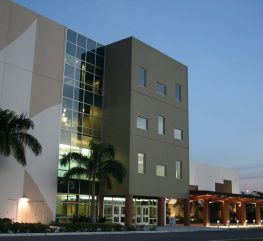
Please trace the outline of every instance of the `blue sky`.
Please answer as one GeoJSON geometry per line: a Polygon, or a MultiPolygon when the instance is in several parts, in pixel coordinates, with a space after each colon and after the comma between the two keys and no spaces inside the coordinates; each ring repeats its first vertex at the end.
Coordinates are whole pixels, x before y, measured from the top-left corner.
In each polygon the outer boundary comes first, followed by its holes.
{"type": "Polygon", "coordinates": [[[189,106],[190,128],[190,159],[238,169],[241,175],[243,190],[263,190],[263,57],[263,0],[257,0],[101,0],[16,0],[16,2],[102,43],[107,44],[132,35],[172,57],[186,64],[189,68],[189,106]]]}

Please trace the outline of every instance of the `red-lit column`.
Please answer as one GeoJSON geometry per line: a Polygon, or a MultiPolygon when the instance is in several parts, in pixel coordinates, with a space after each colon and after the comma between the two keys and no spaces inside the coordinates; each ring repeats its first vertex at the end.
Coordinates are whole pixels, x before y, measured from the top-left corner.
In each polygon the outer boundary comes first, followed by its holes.
{"type": "Polygon", "coordinates": [[[221,214],[222,224],[226,226],[227,224],[228,219],[229,221],[229,202],[225,201],[224,201],[221,206],[221,214]]]}
{"type": "Polygon", "coordinates": [[[246,223],[246,204],[243,202],[241,202],[240,207],[240,223],[241,225],[245,225],[246,223]]]}
{"type": "Polygon", "coordinates": [[[236,203],[236,219],[239,220],[240,223],[241,217],[241,212],[240,208],[241,204],[240,203],[236,203]]]}
{"type": "Polygon", "coordinates": [[[131,226],[132,224],[132,218],[133,202],[133,195],[129,194],[128,193],[125,197],[125,225],[127,226],[131,226]]]}
{"type": "Polygon", "coordinates": [[[158,200],[158,226],[165,226],[165,204],[166,206],[165,201],[165,197],[159,197],[158,200]]]}
{"type": "Polygon", "coordinates": [[[261,205],[258,203],[256,203],[256,224],[259,225],[261,224],[261,205]]]}
{"type": "Polygon", "coordinates": [[[204,200],[203,215],[204,213],[204,226],[210,226],[210,219],[209,204],[209,200],[204,200]]]}
{"type": "Polygon", "coordinates": [[[190,201],[189,199],[185,199],[184,202],[184,226],[190,226],[190,201]]]}

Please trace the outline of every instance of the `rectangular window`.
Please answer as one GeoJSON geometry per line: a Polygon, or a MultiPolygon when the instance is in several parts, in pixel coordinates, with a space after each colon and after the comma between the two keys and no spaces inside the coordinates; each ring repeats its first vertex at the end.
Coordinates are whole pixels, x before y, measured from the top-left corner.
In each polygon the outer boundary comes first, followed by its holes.
{"type": "Polygon", "coordinates": [[[144,174],[145,172],[145,154],[143,153],[137,153],[138,170],[139,175],[140,174],[144,174]]]}
{"type": "Polygon", "coordinates": [[[165,94],[166,96],[166,86],[162,84],[158,83],[156,83],[156,92],[159,94],[164,96],[165,94]]]}
{"type": "Polygon", "coordinates": [[[182,162],[180,161],[176,161],[176,177],[177,179],[181,179],[182,177],[182,162]]]}
{"type": "Polygon", "coordinates": [[[176,129],[175,127],[174,132],[174,138],[178,140],[183,140],[183,130],[180,129],[176,129]]]}
{"type": "Polygon", "coordinates": [[[161,177],[165,177],[166,175],[166,166],[162,165],[156,165],[156,175],[161,177]]]}
{"type": "Polygon", "coordinates": [[[146,70],[144,68],[140,67],[139,68],[138,72],[139,70],[138,76],[139,74],[138,79],[138,84],[143,87],[146,87],[146,70]]]}
{"type": "Polygon", "coordinates": [[[181,102],[181,85],[180,84],[176,84],[176,100],[177,102],[181,102]]]}
{"type": "Polygon", "coordinates": [[[146,118],[140,117],[138,115],[137,120],[137,127],[138,129],[147,130],[148,126],[148,120],[146,118]]]}
{"type": "Polygon", "coordinates": [[[164,116],[160,116],[159,114],[158,119],[158,134],[163,135],[165,134],[165,117],[164,116]]]}

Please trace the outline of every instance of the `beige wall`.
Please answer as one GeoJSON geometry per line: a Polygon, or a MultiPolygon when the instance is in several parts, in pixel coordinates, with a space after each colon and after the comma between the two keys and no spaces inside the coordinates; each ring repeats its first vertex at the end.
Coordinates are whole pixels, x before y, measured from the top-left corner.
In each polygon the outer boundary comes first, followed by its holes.
{"type": "MultiPolygon", "coordinates": [[[[26,111],[30,117],[34,121],[35,129],[31,132],[40,142],[43,148],[43,153],[36,158],[29,150],[27,153],[27,166],[24,168],[16,163],[15,159],[12,156],[8,158],[0,156],[1,165],[0,174],[0,192],[6,195],[0,195],[0,217],[10,217],[14,218],[15,209],[19,207],[19,199],[25,194],[30,198],[28,214],[22,214],[27,216],[28,220],[22,221],[36,221],[49,222],[55,217],[56,205],[57,167],[60,128],[61,96],[63,78],[65,28],[45,18],[10,1],[4,0],[0,2],[0,107],[4,109],[7,108],[15,111],[19,114],[26,111]],[[44,208],[46,216],[40,216],[35,219],[30,216],[37,204],[44,208]]],[[[16,218],[20,222],[22,217],[18,217],[22,210],[16,210],[18,215],[16,218]]]]}
{"type": "Polygon", "coordinates": [[[112,143],[116,147],[117,153],[122,153],[125,149],[125,156],[119,156],[126,165],[129,182],[124,183],[125,189],[116,188],[112,193],[120,195],[124,195],[128,192],[134,195],[159,197],[161,196],[183,198],[188,196],[189,178],[189,158],[188,151],[189,147],[188,134],[188,104],[187,67],[143,43],[133,38],[129,38],[107,46],[105,83],[105,104],[103,134],[103,140],[112,143]],[[137,173],[137,152],[146,153],[146,173],[142,175],[137,173]],[[147,71],[147,88],[140,87],[137,83],[138,71],[138,67],[144,67],[147,71]],[[158,135],[157,130],[157,119],[159,114],[165,116],[166,135],[162,136],[158,135]],[[148,130],[144,131],[136,128],[136,120],[137,116],[148,118],[148,130]],[[183,164],[183,178],[179,180],[175,178],[175,160],[181,160],[183,164]],[[155,92],[155,86],[157,81],[167,86],[167,96],[161,96],[155,92]],[[156,164],[167,165],[167,177],[156,177],[156,164]],[[178,83],[182,85],[182,103],[175,102],[175,84],[178,83]],[[173,128],[184,129],[184,141],[178,141],[173,138],[173,128]],[[112,125],[108,123],[108,118],[112,118],[112,125]],[[111,107],[115,110],[111,112],[111,107]]]}

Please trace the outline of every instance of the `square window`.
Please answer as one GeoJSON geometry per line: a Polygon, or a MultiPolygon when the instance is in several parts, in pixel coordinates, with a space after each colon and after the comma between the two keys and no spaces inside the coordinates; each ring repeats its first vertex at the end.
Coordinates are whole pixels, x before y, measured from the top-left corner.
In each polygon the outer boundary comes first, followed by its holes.
{"type": "Polygon", "coordinates": [[[165,177],[166,175],[166,166],[162,165],[156,165],[156,175],[161,177],[165,177]]]}
{"type": "Polygon", "coordinates": [[[183,130],[180,129],[176,129],[175,127],[174,132],[174,138],[178,140],[183,140],[183,130]]]}
{"type": "Polygon", "coordinates": [[[158,83],[156,83],[156,93],[157,93],[164,96],[165,94],[166,96],[166,86],[162,84],[158,83]]]}
{"type": "Polygon", "coordinates": [[[143,153],[137,153],[138,170],[138,173],[143,174],[145,173],[145,154],[143,153]]]}
{"type": "Polygon", "coordinates": [[[147,130],[148,126],[148,120],[145,118],[141,117],[137,117],[137,123],[136,124],[138,129],[147,130]]]}
{"type": "Polygon", "coordinates": [[[146,87],[146,70],[144,68],[140,67],[139,68],[138,72],[139,70],[138,76],[139,74],[138,79],[138,84],[143,87],[146,87]]]}
{"type": "Polygon", "coordinates": [[[181,102],[181,85],[180,84],[176,84],[176,94],[175,92],[176,96],[176,100],[177,102],[181,102]]]}
{"type": "Polygon", "coordinates": [[[159,114],[158,119],[158,134],[163,135],[165,134],[165,117],[164,116],[160,116],[159,114]]]}
{"type": "Polygon", "coordinates": [[[69,29],[67,29],[67,41],[74,43],[76,43],[77,33],[69,29]]]}
{"type": "Polygon", "coordinates": [[[181,179],[182,177],[182,162],[180,161],[176,161],[176,177],[177,179],[181,179]]]}

